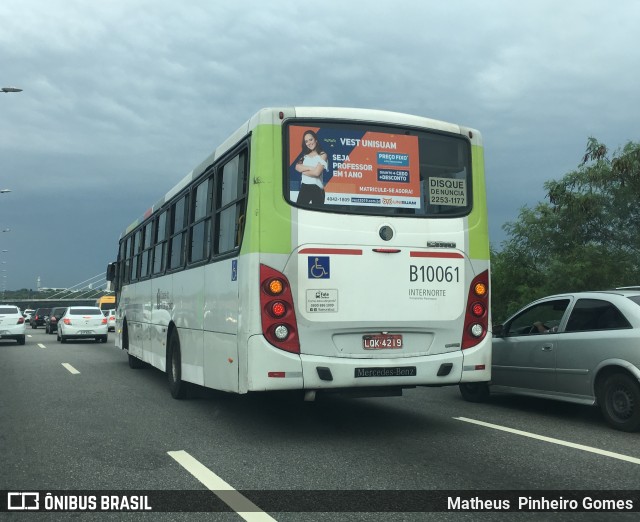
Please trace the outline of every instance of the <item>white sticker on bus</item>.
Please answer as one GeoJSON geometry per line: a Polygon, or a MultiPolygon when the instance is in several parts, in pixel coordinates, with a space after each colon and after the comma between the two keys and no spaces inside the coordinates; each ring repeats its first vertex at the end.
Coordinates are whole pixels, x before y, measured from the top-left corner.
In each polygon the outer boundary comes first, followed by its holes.
{"type": "Polygon", "coordinates": [[[326,312],[334,313],[338,312],[338,289],[310,289],[306,291],[306,311],[309,313],[328,313],[326,312]]]}

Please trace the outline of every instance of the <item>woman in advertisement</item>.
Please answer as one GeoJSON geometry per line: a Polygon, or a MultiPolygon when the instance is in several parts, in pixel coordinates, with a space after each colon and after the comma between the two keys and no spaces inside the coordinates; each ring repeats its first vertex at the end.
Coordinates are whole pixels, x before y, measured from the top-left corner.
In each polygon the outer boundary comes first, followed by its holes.
{"type": "Polygon", "coordinates": [[[294,168],[301,174],[301,183],[297,203],[315,205],[323,205],[325,197],[323,178],[324,170],[328,171],[328,157],[322,148],[315,132],[311,130],[307,130],[303,135],[302,148],[302,156],[294,168]]]}

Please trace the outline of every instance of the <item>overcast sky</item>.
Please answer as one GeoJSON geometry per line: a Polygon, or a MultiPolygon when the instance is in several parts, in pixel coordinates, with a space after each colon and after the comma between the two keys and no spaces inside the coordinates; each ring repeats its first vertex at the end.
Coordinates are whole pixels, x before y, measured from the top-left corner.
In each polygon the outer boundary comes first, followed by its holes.
{"type": "Polygon", "coordinates": [[[497,1],[425,0],[385,2],[366,1],[220,0],[22,0],[0,2],[0,87],[17,86],[24,92],[0,95],[0,186],[13,192],[0,195],[0,225],[1,257],[7,289],[44,287],[70,287],[104,272],[109,261],[115,260],[120,233],[256,111],[267,106],[348,106],[404,112],[471,126],[484,134],[491,242],[497,248],[505,238],[502,225],[517,218],[520,207],[544,200],[543,181],[558,179],[578,165],[590,135],[614,149],[640,139],[640,2],[632,0],[497,1]]]}

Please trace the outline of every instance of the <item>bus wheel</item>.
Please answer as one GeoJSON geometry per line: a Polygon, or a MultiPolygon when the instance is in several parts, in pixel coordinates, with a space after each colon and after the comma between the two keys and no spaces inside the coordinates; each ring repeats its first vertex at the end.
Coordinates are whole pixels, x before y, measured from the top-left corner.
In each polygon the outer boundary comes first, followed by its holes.
{"type": "Polygon", "coordinates": [[[141,360],[134,356],[130,354],[128,354],[128,359],[129,367],[133,369],[141,369],[145,367],[145,363],[141,360]]]}
{"type": "Polygon", "coordinates": [[[466,401],[478,403],[481,402],[485,402],[489,397],[490,393],[488,383],[484,382],[472,382],[470,383],[463,383],[459,385],[459,389],[462,396],[466,401]]]}
{"type": "Polygon", "coordinates": [[[175,328],[170,335],[167,357],[167,373],[170,391],[173,398],[178,399],[182,399],[186,398],[187,384],[181,380],[181,360],[180,343],[178,333],[175,328]]]}
{"type": "Polygon", "coordinates": [[[601,410],[606,421],[613,428],[623,431],[632,432],[640,429],[640,387],[637,381],[628,375],[621,373],[614,373],[605,381],[598,398],[601,410]]]}

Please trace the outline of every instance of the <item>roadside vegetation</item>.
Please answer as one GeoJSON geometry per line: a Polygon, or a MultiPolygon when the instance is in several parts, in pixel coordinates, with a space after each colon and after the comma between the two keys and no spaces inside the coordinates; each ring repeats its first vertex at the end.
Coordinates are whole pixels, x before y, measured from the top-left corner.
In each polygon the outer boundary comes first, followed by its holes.
{"type": "Polygon", "coordinates": [[[640,285],[640,143],[629,142],[623,148],[610,152],[606,146],[593,138],[589,138],[584,156],[576,169],[568,173],[558,181],[547,181],[544,185],[547,200],[531,208],[523,206],[516,220],[502,226],[508,236],[497,251],[492,245],[491,257],[492,279],[492,311],[494,324],[498,324],[522,306],[539,297],[566,291],[599,290],[625,286],[640,285]]]}

